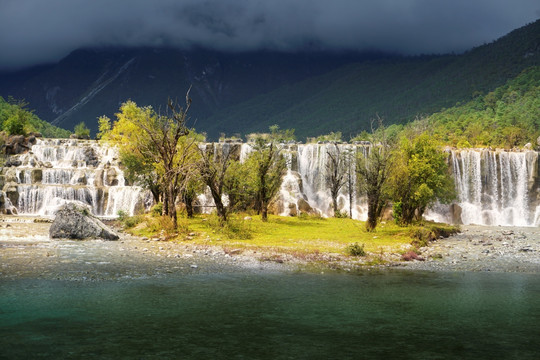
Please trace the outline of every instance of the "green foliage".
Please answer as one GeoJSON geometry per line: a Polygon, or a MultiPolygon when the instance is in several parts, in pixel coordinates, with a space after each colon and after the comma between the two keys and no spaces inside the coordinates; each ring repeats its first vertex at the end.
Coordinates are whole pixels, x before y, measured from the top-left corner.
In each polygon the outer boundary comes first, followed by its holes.
{"type": "Polygon", "coordinates": [[[479,96],[467,103],[453,107],[430,116],[429,120],[432,125],[434,135],[440,138],[444,142],[457,147],[498,147],[511,148],[524,145],[529,142],[535,144],[540,132],[540,66],[535,66],[523,71],[520,75],[498,88],[484,96],[479,96]]]}
{"type": "Polygon", "coordinates": [[[158,203],[154,205],[151,209],[151,212],[152,216],[156,217],[157,216],[161,216],[163,211],[163,203],[159,202],[158,203]]]}
{"type": "Polygon", "coordinates": [[[358,156],[356,170],[358,177],[359,189],[366,195],[368,210],[368,218],[366,222],[366,230],[369,232],[375,230],[382,213],[388,201],[388,181],[392,168],[391,163],[393,154],[391,145],[388,141],[382,119],[378,117],[378,128],[372,133],[372,138],[375,142],[376,146],[371,147],[365,156],[358,156]]]}
{"type": "Polygon", "coordinates": [[[173,223],[173,227],[177,228],[176,202],[182,188],[186,188],[186,184],[194,172],[196,151],[194,136],[189,136],[190,132],[185,126],[185,120],[191,102],[188,91],[186,98],[186,109],[181,107],[169,100],[168,105],[171,113],[165,116],[157,113],[150,107],[139,107],[134,101],[127,101],[121,105],[120,112],[116,114],[117,120],[110,128],[110,121],[105,117],[100,117],[100,136],[102,140],[108,140],[119,147],[121,160],[127,169],[127,179],[133,182],[138,181],[152,192],[156,203],[162,198],[165,207],[164,214],[170,217],[173,223]]]}
{"type": "Polygon", "coordinates": [[[323,74],[294,83],[251,98],[228,107],[199,122],[211,134],[222,130],[256,132],[273,124],[283,127],[295,126],[297,138],[312,137],[332,131],[341,131],[347,138],[364,130],[370,131],[370,120],[378,113],[390,124],[405,124],[422,114],[429,115],[453,106],[458,102],[466,102],[477,96],[492,91],[530,66],[538,65],[539,56],[537,51],[540,20],[535,23],[515,31],[493,43],[478,47],[461,55],[423,56],[353,63],[323,74]],[[249,122],[245,119],[257,120],[249,122]]]}
{"type": "Polygon", "coordinates": [[[340,211],[338,210],[334,212],[334,217],[337,218],[349,218],[349,214],[345,211],[340,211]]]}
{"type": "Polygon", "coordinates": [[[90,135],[90,130],[86,125],[84,122],[79,122],[74,128],[74,133],[77,137],[82,138],[91,136],[90,135]]]}
{"type": "Polygon", "coordinates": [[[441,144],[428,134],[423,133],[415,137],[405,132],[393,158],[392,173],[390,178],[391,188],[391,197],[394,202],[394,217],[399,224],[410,224],[415,218],[419,220],[429,204],[437,200],[445,202],[453,198],[454,187],[450,173],[446,162],[447,154],[442,151],[441,144]]]}
{"type": "Polygon", "coordinates": [[[237,239],[244,240],[251,239],[253,235],[250,221],[245,221],[236,217],[229,217],[225,222],[220,218],[216,216],[210,216],[205,223],[209,228],[213,230],[215,234],[219,236],[223,236],[229,239],[237,239]]]}
{"type": "Polygon", "coordinates": [[[321,135],[315,138],[316,141],[319,142],[341,142],[342,140],[342,134],[340,131],[336,132],[333,132],[333,131],[325,135],[321,135]]]}
{"type": "Polygon", "coordinates": [[[365,256],[366,254],[364,247],[364,244],[360,245],[357,243],[353,243],[355,244],[351,244],[346,247],[346,253],[351,256],[365,256]]]}
{"type": "Polygon", "coordinates": [[[97,138],[103,140],[107,140],[112,128],[111,124],[111,120],[106,116],[102,116],[98,118],[98,129],[97,138]]]}
{"type": "Polygon", "coordinates": [[[271,140],[272,139],[279,143],[294,141],[296,138],[294,132],[295,134],[295,129],[280,129],[279,125],[275,124],[269,127],[271,140]]]}
{"type": "Polygon", "coordinates": [[[3,124],[3,129],[10,135],[27,135],[28,119],[27,113],[24,110],[20,109],[11,116],[6,119],[3,124]]]}
{"type": "Polygon", "coordinates": [[[117,215],[119,220],[122,221],[125,219],[129,216],[127,212],[123,210],[118,210],[117,215]]]}
{"type": "Polygon", "coordinates": [[[65,138],[69,137],[70,133],[68,130],[62,129],[54,126],[36,116],[32,111],[27,109],[28,104],[23,100],[16,100],[9,98],[7,102],[0,96],[0,127],[9,134],[18,135],[25,135],[30,132],[40,132],[44,137],[65,138]]]}
{"type": "Polygon", "coordinates": [[[251,169],[251,179],[252,187],[256,196],[263,221],[267,220],[268,207],[270,202],[278,192],[283,179],[283,174],[286,169],[285,159],[280,152],[277,142],[283,140],[282,135],[278,130],[277,126],[270,128],[271,134],[271,139],[266,139],[262,137],[257,138],[253,146],[253,150],[246,162],[246,166],[251,169]]]}
{"type": "Polygon", "coordinates": [[[446,238],[457,233],[461,230],[458,226],[442,224],[434,223],[429,223],[424,226],[420,227],[414,227],[410,229],[410,236],[413,238],[412,245],[418,248],[427,246],[430,242],[442,237],[442,238],[446,238]]]}

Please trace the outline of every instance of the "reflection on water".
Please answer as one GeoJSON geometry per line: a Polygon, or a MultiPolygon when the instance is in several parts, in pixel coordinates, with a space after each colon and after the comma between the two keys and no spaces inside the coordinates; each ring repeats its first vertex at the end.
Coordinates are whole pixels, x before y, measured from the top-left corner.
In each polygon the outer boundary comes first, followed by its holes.
{"type": "Polygon", "coordinates": [[[362,358],[407,359],[454,359],[459,358],[482,359],[537,359],[539,354],[540,282],[539,276],[518,274],[389,272],[354,275],[326,274],[231,273],[173,276],[147,279],[88,282],[37,280],[0,281],[0,358],[101,358],[276,359],[358,359],[362,358]]]}

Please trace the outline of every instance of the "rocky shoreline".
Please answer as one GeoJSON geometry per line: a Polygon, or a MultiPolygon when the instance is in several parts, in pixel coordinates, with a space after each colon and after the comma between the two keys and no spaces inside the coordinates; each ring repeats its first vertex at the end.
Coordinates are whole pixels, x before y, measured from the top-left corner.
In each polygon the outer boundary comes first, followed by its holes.
{"type": "Polygon", "coordinates": [[[540,234],[537,227],[493,227],[469,225],[462,227],[461,232],[448,238],[434,241],[427,247],[420,249],[425,261],[417,261],[400,264],[401,267],[411,269],[435,271],[483,271],[506,272],[540,273],[540,234]]]}
{"type": "MultiPolygon", "coordinates": [[[[50,222],[23,217],[6,217],[0,221],[0,279],[34,278],[85,281],[142,278],[178,273],[183,274],[213,273],[245,271],[322,271],[330,270],[361,271],[367,268],[358,258],[328,257],[328,261],[318,258],[316,262],[274,255],[239,251],[217,247],[203,247],[184,242],[179,243],[134,237],[123,233],[118,241],[90,240],[82,241],[49,239],[48,232],[50,222]]],[[[428,247],[421,249],[423,261],[400,262],[398,253],[388,256],[384,265],[376,265],[368,268],[392,268],[431,271],[483,271],[540,273],[540,235],[535,228],[513,228],[473,226],[465,226],[460,234],[432,242],[428,247]]]]}

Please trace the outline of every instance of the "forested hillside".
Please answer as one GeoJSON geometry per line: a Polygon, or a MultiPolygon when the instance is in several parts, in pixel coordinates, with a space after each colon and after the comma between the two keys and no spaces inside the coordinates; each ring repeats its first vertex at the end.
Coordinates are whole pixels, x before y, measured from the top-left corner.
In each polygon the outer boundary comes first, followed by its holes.
{"type": "Polygon", "coordinates": [[[22,101],[14,101],[16,100],[7,101],[0,96],[0,130],[6,131],[9,134],[22,134],[32,132],[40,132],[44,137],[55,138],[64,138],[70,135],[70,131],[56,127],[41,119],[31,111],[26,108],[27,104],[22,101]]]}
{"type": "Polygon", "coordinates": [[[75,51],[59,63],[9,74],[0,74],[0,95],[26,99],[39,116],[55,125],[70,129],[83,120],[95,135],[97,128],[97,118],[102,115],[113,117],[121,103],[131,98],[141,106],[150,105],[159,110],[165,108],[167,97],[182,99],[191,85],[193,102],[190,110],[191,124],[200,132],[207,132],[209,139],[217,139],[222,132],[230,135],[264,131],[275,123],[283,129],[294,128],[299,139],[340,130],[346,139],[370,128],[370,120],[377,116],[384,118],[386,124],[404,124],[418,117],[427,116],[486,95],[532,66],[540,66],[540,20],[514,31],[494,42],[480,46],[460,55],[437,55],[410,57],[384,54],[286,53],[273,52],[223,53],[201,49],[182,50],[138,48],[130,49],[83,49],[75,51]]]}
{"type": "Polygon", "coordinates": [[[528,143],[535,145],[540,134],[540,67],[536,66],[526,70],[514,79],[510,80],[506,85],[500,87],[484,96],[479,96],[465,104],[453,107],[432,115],[430,121],[434,128],[434,133],[440,137],[444,142],[454,146],[463,147],[484,147],[489,146],[511,148],[517,146],[522,146],[528,143]]]}
{"type": "Polygon", "coordinates": [[[504,84],[530,66],[540,65],[540,20],[532,24],[517,30],[491,44],[486,44],[461,55],[450,55],[435,57],[418,57],[386,61],[355,63],[318,77],[310,78],[293,86],[283,87],[263,96],[259,96],[239,105],[225,109],[209,118],[205,126],[211,134],[235,128],[248,132],[263,129],[274,123],[284,127],[294,127],[299,136],[314,136],[333,131],[341,131],[347,136],[369,129],[370,120],[378,114],[388,124],[409,122],[416,117],[430,114],[485,94],[504,84]]]}

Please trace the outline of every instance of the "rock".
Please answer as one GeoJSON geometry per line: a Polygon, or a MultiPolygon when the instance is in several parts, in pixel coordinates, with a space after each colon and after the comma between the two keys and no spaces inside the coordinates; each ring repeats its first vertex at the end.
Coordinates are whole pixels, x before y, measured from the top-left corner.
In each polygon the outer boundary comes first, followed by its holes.
{"type": "Polygon", "coordinates": [[[451,205],[450,206],[450,210],[452,218],[452,223],[457,225],[461,225],[463,224],[462,219],[462,208],[457,204],[453,204],[451,205]]]}
{"type": "Polygon", "coordinates": [[[528,143],[524,145],[524,149],[529,150],[533,149],[532,148],[532,144],[530,143],[528,143]]]}
{"type": "Polygon", "coordinates": [[[246,216],[242,219],[245,221],[249,221],[253,219],[249,216],[246,216]]]}
{"type": "Polygon", "coordinates": [[[42,180],[43,176],[42,169],[32,169],[30,175],[32,184],[40,183],[42,180]]]}
{"type": "Polygon", "coordinates": [[[299,198],[297,202],[298,210],[299,212],[304,213],[313,213],[314,211],[307,201],[302,198],[299,198]]]}
{"type": "Polygon", "coordinates": [[[101,238],[107,240],[116,240],[120,237],[99,220],[91,215],[90,207],[86,205],[73,202],[69,202],[58,209],[55,213],[55,218],[50,228],[49,233],[51,238],[85,239],[92,238],[101,238]]]}
{"type": "Polygon", "coordinates": [[[106,181],[105,185],[112,186],[117,186],[118,184],[118,179],[117,177],[118,175],[115,169],[111,167],[112,168],[107,169],[106,176],[106,181]]]}
{"type": "Polygon", "coordinates": [[[19,194],[16,183],[9,183],[4,186],[4,191],[6,195],[6,196],[11,202],[11,204],[18,204],[19,196],[19,194]]]}
{"type": "Polygon", "coordinates": [[[97,167],[99,163],[99,159],[96,153],[94,148],[89,146],[84,148],[83,152],[85,157],[86,162],[88,166],[97,167]]]}

